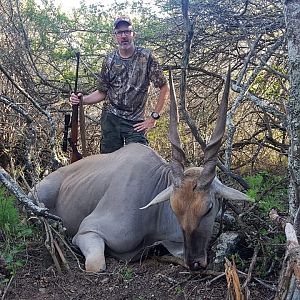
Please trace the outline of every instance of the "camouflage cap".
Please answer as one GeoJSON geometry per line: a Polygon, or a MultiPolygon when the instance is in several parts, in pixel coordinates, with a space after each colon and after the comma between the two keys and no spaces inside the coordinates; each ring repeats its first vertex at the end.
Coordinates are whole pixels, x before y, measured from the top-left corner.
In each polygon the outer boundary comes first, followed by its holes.
{"type": "Polygon", "coordinates": [[[116,18],[114,22],[114,29],[122,22],[128,23],[128,25],[132,26],[132,24],[131,19],[127,16],[120,16],[116,18]]]}

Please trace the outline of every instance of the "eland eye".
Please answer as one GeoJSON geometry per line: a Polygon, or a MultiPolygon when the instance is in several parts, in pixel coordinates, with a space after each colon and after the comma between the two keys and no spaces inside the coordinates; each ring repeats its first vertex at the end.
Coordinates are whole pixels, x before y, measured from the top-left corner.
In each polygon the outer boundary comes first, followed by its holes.
{"type": "Polygon", "coordinates": [[[195,191],[197,187],[197,183],[196,181],[193,187],[193,191],[195,191]]]}
{"type": "Polygon", "coordinates": [[[213,207],[213,203],[210,203],[208,207],[208,209],[206,213],[204,214],[207,215],[211,212],[211,211],[213,207]]]}

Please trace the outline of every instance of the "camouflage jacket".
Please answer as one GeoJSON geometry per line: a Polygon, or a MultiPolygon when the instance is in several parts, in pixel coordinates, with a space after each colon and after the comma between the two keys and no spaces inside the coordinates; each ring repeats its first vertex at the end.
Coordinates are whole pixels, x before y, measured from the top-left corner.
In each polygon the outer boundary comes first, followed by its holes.
{"type": "Polygon", "coordinates": [[[109,103],[107,110],[112,113],[120,117],[130,120],[139,121],[144,119],[145,108],[147,100],[148,90],[151,81],[157,89],[158,88],[162,87],[167,81],[160,67],[158,62],[153,55],[150,50],[142,48],[136,47],[134,54],[129,58],[125,59],[120,56],[117,50],[109,54],[104,60],[100,74],[97,87],[100,92],[106,92],[108,97],[109,103]]]}

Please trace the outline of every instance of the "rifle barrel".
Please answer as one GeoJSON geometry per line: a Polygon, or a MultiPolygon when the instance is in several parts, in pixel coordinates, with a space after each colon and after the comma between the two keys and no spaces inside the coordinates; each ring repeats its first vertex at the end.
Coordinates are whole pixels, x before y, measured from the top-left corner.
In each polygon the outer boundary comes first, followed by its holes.
{"type": "Polygon", "coordinates": [[[74,91],[75,95],[77,93],[78,85],[79,70],[80,56],[80,52],[76,52],[76,59],[77,57],[76,67],[75,82],[74,91]]]}
{"type": "MultiPolygon", "coordinates": [[[[76,105],[72,105],[72,109],[71,126],[71,133],[70,144],[72,149],[71,162],[72,163],[82,158],[82,156],[78,151],[77,147],[78,133],[78,109],[79,105],[78,104],[76,105]]],[[[80,59],[80,52],[76,52],[77,61],[76,66],[76,71],[75,82],[74,93],[77,94],[78,82],[79,65],[80,59]]]]}

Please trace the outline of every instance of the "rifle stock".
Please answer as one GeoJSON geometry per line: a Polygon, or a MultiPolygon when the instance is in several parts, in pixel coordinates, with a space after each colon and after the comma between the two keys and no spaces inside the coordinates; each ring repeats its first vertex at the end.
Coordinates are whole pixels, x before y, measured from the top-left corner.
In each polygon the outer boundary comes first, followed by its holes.
{"type": "MultiPolygon", "coordinates": [[[[78,109],[79,105],[72,105],[72,109],[71,126],[71,136],[69,140],[70,141],[70,145],[72,149],[71,159],[71,163],[72,163],[82,158],[82,156],[79,152],[77,148],[78,132],[78,109]]],[[[77,94],[78,78],[79,64],[80,58],[80,54],[78,51],[76,54],[77,59],[76,72],[75,82],[74,93],[77,94]]]]}
{"type": "Polygon", "coordinates": [[[71,131],[70,144],[72,149],[71,158],[71,163],[81,159],[82,157],[77,148],[78,132],[78,106],[80,105],[72,105],[72,109],[71,126],[71,131]]]}

